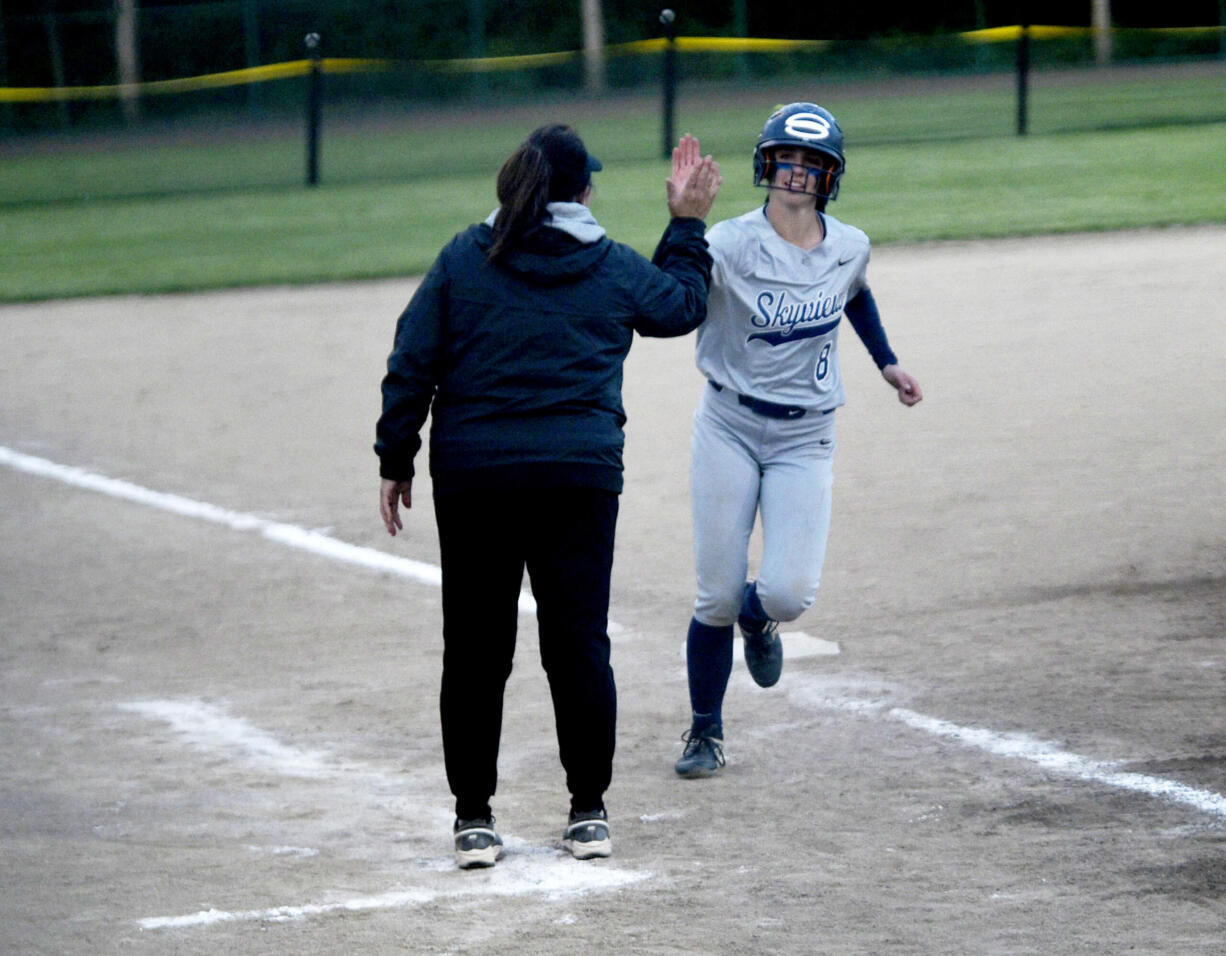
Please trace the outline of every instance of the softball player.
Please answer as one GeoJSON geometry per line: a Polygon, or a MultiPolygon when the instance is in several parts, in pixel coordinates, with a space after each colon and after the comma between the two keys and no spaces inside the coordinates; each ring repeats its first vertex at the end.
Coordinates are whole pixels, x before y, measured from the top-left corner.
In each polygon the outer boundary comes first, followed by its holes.
{"type": "Polygon", "coordinates": [[[753,153],[754,183],[770,190],[764,207],[715,225],[706,235],[714,261],[707,319],[698,329],[696,363],[709,382],[695,414],[692,442],[691,487],[698,595],[687,639],[687,666],[693,719],[676,772],[683,777],[707,777],[724,766],[722,703],[732,666],[734,621],[742,630],[746,663],[755,682],[766,688],[779,681],[783,657],[777,622],[797,619],[814,601],[825,555],[830,515],[836,409],[845,402],[837,348],[841,322],[846,317],[904,406],[915,405],[923,396],[918,382],[900,368],[887,340],[866,276],[871,243],[863,232],[824,213],[827,201],[835,199],[845,164],[842,130],[827,109],[801,101],[777,109],[766,121],[753,153]],[[746,584],[749,540],[757,513],[761,514],[764,550],[759,579],[746,584]]]}

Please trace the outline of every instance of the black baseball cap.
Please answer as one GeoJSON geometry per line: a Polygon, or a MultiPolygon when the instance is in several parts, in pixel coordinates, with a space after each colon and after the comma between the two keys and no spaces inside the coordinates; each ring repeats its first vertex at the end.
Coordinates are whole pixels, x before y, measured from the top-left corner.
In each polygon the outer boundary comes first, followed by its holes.
{"type": "Polygon", "coordinates": [[[552,170],[549,193],[549,201],[570,201],[579,195],[590,183],[591,173],[602,170],[602,163],[595,157],[588,153],[582,140],[574,130],[562,124],[550,124],[538,128],[529,137],[529,142],[537,146],[543,153],[552,170]]]}

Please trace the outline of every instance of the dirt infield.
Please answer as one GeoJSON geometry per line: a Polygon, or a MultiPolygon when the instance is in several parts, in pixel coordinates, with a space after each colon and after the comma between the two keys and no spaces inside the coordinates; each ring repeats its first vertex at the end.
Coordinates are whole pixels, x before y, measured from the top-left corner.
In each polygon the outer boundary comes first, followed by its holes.
{"type": "Polygon", "coordinates": [[[881,247],[870,272],[894,346],[927,392],[919,408],[902,409],[851,336],[842,350],[850,404],[840,412],[834,522],[818,604],[789,630],[838,644],[840,654],[790,657],[778,688],[758,690],[738,662],[725,708],[729,768],[713,781],[679,781],[672,772],[688,710],[681,648],[693,592],[687,481],[689,420],[701,386],[689,340],[637,342],[627,367],[628,448],[611,613],[620,703],[619,747],[610,804],[614,858],[580,865],[557,848],[566,804],[532,617],[523,616],[494,808],[510,852],[492,872],[454,870],[437,719],[440,617],[428,480],[419,480],[405,535],[389,540],[378,523],[373,428],[393,322],[413,286],[407,281],[0,307],[0,906],[0,951],[10,953],[748,953],[923,954],[1221,953],[1226,925],[1226,226],[1008,241],[881,247]]]}

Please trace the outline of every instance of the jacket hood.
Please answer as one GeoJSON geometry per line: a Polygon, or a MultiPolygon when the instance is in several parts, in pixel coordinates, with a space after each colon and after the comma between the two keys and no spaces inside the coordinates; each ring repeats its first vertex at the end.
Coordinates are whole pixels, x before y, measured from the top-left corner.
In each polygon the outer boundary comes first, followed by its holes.
{"type": "MultiPolygon", "coordinates": [[[[540,284],[549,285],[563,284],[578,279],[595,269],[609,253],[613,243],[585,205],[571,202],[554,202],[547,205],[548,218],[524,236],[521,242],[499,262],[510,270],[540,284]]],[[[478,243],[485,250],[492,245],[492,228],[498,211],[496,208],[485,221],[478,243]]]]}

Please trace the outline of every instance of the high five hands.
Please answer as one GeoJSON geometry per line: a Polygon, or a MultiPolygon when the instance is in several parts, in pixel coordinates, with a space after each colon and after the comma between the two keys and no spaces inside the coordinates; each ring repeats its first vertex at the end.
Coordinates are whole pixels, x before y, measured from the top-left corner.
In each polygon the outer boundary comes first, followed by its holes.
{"type": "Polygon", "coordinates": [[[718,163],[709,155],[702,157],[700,153],[699,140],[687,133],[681,139],[672,154],[672,174],[666,182],[669,212],[674,217],[687,217],[706,219],[722,182],[718,163]]]}

